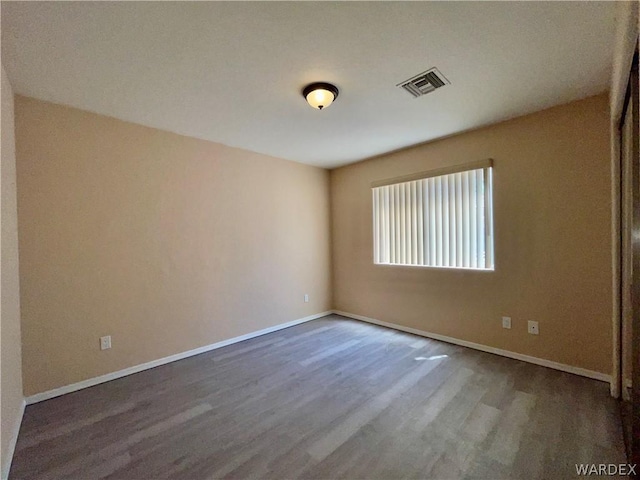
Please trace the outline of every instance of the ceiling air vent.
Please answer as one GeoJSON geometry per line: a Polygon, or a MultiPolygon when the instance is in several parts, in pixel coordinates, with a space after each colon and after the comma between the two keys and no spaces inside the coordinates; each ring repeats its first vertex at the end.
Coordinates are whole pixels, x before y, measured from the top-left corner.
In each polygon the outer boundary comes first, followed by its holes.
{"type": "Polygon", "coordinates": [[[407,80],[400,83],[397,86],[402,88],[416,98],[429,93],[449,83],[449,81],[434,67],[407,80]]]}

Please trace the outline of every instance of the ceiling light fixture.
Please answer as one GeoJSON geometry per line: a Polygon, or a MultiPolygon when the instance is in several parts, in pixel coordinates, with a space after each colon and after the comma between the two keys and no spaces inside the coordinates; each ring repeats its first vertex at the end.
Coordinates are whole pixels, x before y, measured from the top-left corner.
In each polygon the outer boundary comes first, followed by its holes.
{"type": "Polygon", "coordinates": [[[302,92],[304,97],[311,107],[321,110],[329,106],[338,96],[339,92],[337,87],[328,83],[319,82],[317,83],[313,83],[305,87],[302,92]]]}

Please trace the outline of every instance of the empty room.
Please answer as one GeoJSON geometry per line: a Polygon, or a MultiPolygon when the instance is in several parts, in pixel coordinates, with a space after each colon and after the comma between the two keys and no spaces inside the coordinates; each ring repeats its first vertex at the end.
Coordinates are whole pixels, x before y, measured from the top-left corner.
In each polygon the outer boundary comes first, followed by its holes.
{"type": "Polygon", "coordinates": [[[1,480],[42,479],[560,479],[598,476],[635,477],[640,471],[640,196],[638,41],[638,2],[61,2],[1,1],[1,305],[0,316],[1,480]]]}

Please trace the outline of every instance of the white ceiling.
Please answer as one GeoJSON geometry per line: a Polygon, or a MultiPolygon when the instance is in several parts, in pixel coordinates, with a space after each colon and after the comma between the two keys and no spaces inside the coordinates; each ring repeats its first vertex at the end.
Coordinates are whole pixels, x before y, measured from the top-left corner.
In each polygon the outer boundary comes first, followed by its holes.
{"type": "Polygon", "coordinates": [[[17,93],[71,106],[162,129],[293,160],[329,168],[606,91],[609,84],[613,46],[615,2],[329,2],[2,2],[2,61],[17,93]],[[435,65],[452,84],[416,100],[396,84],[435,65]],[[301,89],[312,81],[330,81],[340,88],[339,99],[325,111],[312,110],[301,97],[301,89]]]}

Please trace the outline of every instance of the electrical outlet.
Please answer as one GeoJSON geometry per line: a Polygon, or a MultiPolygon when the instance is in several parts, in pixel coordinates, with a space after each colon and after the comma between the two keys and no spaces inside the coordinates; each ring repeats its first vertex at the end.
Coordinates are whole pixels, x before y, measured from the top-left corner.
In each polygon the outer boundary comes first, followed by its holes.
{"type": "Polygon", "coordinates": [[[306,294],[304,296],[304,302],[307,303],[309,302],[309,296],[310,295],[306,294]]]}
{"type": "Polygon", "coordinates": [[[111,347],[111,336],[103,336],[105,337],[100,337],[100,349],[103,350],[110,349],[111,347]]]}
{"type": "Polygon", "coordinates": [[[506,329],[511,329],[511,317],[502,317],[502,327],[506,329]]]}
{"type": "Polygon", "coordinates": [[[538,322],[536,321],[528,321],[528,333],[531,334],[538,335],[539,333],[539,329],[538,322]]]}

